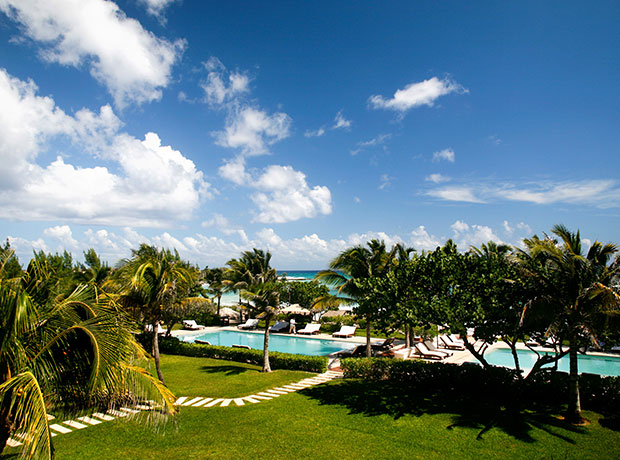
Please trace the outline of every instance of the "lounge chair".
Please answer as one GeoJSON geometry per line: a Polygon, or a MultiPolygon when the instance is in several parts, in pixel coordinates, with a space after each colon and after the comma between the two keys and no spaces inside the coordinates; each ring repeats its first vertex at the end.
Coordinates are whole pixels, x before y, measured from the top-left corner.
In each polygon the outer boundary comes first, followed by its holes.
{"type": "MultiPolygon", "coordinates": [[[[442,360],[448,357],[444,353],[439,351],[435,352],[429,350],[424,343],[419,343],[415,344],[415,350],[416,350],[415,354],[420,355],[423,359],[442,360]]],[[[410,356],[411,358],[411,353],[410,356]]]]}
{"type": "Polygon", "coordinates": [[[247,349],[251,349],[251,347],[247,345],[235,344],[233,344],[232,347],[235,348],[247,349]]]}
{"type": "Polygon", "coordinates": [[[442,353],[443,354],[447,357],[454,355],[452,354],[454,353],[447,351],[438,349],[432,342],[433,341],[427,341],[422,343],[432,352],[442,353]]]}
{"type": "Polygon", "coordinates": [[[464,346],[464,340],[460,338],[456,335],[454,334],[450,334],[448,337],[453,343],[464,346]]]}
{"type": "Polygon", "coordinates": [[[289,326],[289,322],[287,321],[277,321],[274,325],[269,328],[270,332],[280,332],[288,330],[289,326]]]}
{"type": "Polygon", "coordinates": [[[320,328],[322,324],[306,324],[306,326],[302,329],[297,331],[297,334],[306,334],[310,335],[319,333],[320,328]]]}
{"type": "Polygon", "coordinates": [[[213,345],[208,341],[199,339],[195,339],[194,342],[194,343],[208,345],[213,345]]]}
{"type": "Polygon", "coordinates": [[[184,329],[191,330],[197,330],[205,328],[205,326],[197,324],[195,320],[183,320],[182,323],[184,329]]]}
{"type": "Polygon", "coordinates": [[[340,330],[340,331],[337,332],[332,334],[333,337],[338,337],[349,338],[353,336],[357,327],[355,326],[342,326],[340,330]]]}
{"type": "Polygon", "coordinates": [[[342,358],[347,357],[365,357],[366,355],[366,346],[364,343],[363,345],[359,345],[354,348],[351,349],[343,350],[337,353],[337,356],[342,358]]]}
{"type": "Polygon", "coordinates": [[[439,336],[439,340],[441,344],[442,343],[444,348],[446,348],[454,350],[465,350],[465,349],[464,345],[452,342],[449,337],[445,336],[439,336]]]}
{"type": "Polygon", "coordinates": [[[374,351],[380,351],[378,352],[386,351],[390,350],[394,345],[393,344],[396,339],[395,337],[391,337],[386,339],[381,343],[373,344],[371,346],[374,351]]]}
{"type": "Polygon", "coordinates": [[[245,324],[238,325],[239,330],[240,329],[254,329],[258,326],[259,320],[260,319],[248,319],[245,324]]]}

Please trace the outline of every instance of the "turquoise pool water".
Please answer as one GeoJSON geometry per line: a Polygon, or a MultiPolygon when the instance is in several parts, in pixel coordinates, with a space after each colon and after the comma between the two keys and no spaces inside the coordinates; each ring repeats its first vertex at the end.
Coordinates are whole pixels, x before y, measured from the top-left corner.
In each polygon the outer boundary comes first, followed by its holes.
{"type": "MultiPolygon", "coordinates": [[[[620,357],[606,357],[580,354],[578,357],[578,369],[580,373],[589,373],[610,376],[620,376],[620,357]]],[[[514,361],[510,349],[494,349],[485,354],[487,361],[492,364],[507,367],[514,367],[514,361]]],[[[518,350],[519,361],[522,368],[528,370],[532,368],[536,360],[536,354],[528,350],[518,350]]],[[[569,372],[569,359],[566,355],[558,363],[558,370],[565,372],[569,372]]],[[[552,367],[550,365],[545,367],[552,367]]]]}
{"type": "MultiPolygon", "coordinates": [[[[355,346],[354,344],[322,339],[313,339],[296,336],[282,335],[270,335],[269,346],[269,350],[281,352],[315,356],[324,356],[345,349],[349,349],[355,346]]],[[[232,346],[233,344],[246,345],[254,349],[263,349],[264,337],[264,333],[252,333],[236,331],[215,331],[196,336],[183,338],[186,341],[192,342],[196,339],[205,340],[209,342],[213,345],[224,346],[232,346]]]]}

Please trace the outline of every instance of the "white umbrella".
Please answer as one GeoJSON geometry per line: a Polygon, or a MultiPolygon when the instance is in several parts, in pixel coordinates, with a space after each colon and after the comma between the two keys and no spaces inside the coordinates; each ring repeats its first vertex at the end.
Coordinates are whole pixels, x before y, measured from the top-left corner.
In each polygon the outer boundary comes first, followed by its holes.
{"type": "Polygon", "coordinates": [[[280,310],[280,313],[291,314],[295,314],[308,315],[312,313],[307,309],[302,307],[298,304],[292,304],[280,310]]]}
{"type": "Polygon", "coordinates": [[[226,317],[239,318],[239,312],[236,311],[228,307],[222,307],[220,310],[220,316],[222,317],[226,317]]]}

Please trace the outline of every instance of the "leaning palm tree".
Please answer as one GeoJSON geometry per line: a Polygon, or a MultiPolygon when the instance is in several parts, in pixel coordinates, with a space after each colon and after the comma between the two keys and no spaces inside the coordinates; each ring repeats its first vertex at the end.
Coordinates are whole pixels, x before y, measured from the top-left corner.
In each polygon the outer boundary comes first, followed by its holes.
{"type": "MultiPolygon", "coordinates": [[[[60,281],[51,268],[47,259],[35,256],[22,276],[11,279],[0,277],[0,453],[11,435],[23,443],[22,454],[24,458],[52,458],[52,436],[48,424],[48,413],[52,412],[57,416],[69,416],[91,408],[102,408],[154,399],[162,407],[164,413],[174,413],[174,397],[167,388],[135,363],[144,357],[144,351],[133,337],[133,324],[122,313],[117,305],[92,285],[80,285],[68,295],[59,294],[60,281]]],[[[0,261],[0,273],[4,270],[5,258],[0,261]]]]}
{"type": "Polygon", "coordinates": [[[233,289],[239,291],[241,297],[250,302],[245,306],[256,313],[265,313],[266,326],[265,331],[263,372],[271,372],[268,350],[270,321],[279,306],[279,290],[277,284],[277,271],[270,266],[271,253],[255,248],[251,251],[244,251],[239,259],[232,259],[227,262],[228,268],[224,274],[226,279],[225,283],[233,289]]]}
{"type": "Polygon", "coordinates": [[[550,311],[552,320],[548,332],[558,337],[560,342],[567,341],[569,345],[569,400],[566,419],[576,423],[582,420],[579,390],[578,361],[577,354],[580,347],[597,342],[598,326],[605,323],[599,319],[613,311],[618,311],[620,306],[620,298],[612,285],[613,279],[618,276],[618,263],[610,265],[611,257],[619,250],[616,244],[603,244],[595,240],[585,255],[583,250],[580,232],[572,233],[564,225],[556,225],[551,231],[560,238],[560,244],[550,238],[540,239],[536,237],[525,241],[527,248],[522,257],[525,266],[533,268],[532,273],[538,280],[543,289],[539,296],[532,302],[533,306],[541,305],[550,311]]]}
{"type": "Polygon", "coordinates": [[[207,292],[217,298],[217,314],[219,318],[220,313],[221,301],[222,295],[226,292],[228,287],[224,279],[224,271],[225,269],[221,267],[210,269],[208,267],[203,271],[204,277],[204,281],[208,284],[208,288],[207,292]]]}
{"type": "Polygon", "coordinates": [[[366,318],[366,350],[367,356],[371,356],[372,350],[370,336],[370,330],[374,312],[372,305],[363,305],[359,303],[365,291],[359,286],[361,281],[386,275],[389,271],[398,261],[397,254],[402,258],[408,257],[410,251],[398,245],[388,252],[384,241],[373,239],[367,243],[367,246],[358,245],[347,249],[330,262],[328,270],[321,271],[316,274],[315,279],[335,288],[339,297],[327,297],[316,302],[315,307],[323,302],[332,303],[337,302],[343,305],[358,304],[356,310],[366,318]]]}
{"type": "Polygon", "coordinates": [[[197,270],[191,268],[187,262],[182,261],[177,251],[157,248],[143,244],[138,250],[132,251],[133,257],[122,262],[113,281],[112,287],[116,289],[118,294],[118,302],[132,312],[137,319],[147,324],[151,334],[151,349],[159,380],[165,382],[161,369],[160,364],[158,336],[158,327],[165,311],[189,295],[191,289],[197,281],[197,270]]]}

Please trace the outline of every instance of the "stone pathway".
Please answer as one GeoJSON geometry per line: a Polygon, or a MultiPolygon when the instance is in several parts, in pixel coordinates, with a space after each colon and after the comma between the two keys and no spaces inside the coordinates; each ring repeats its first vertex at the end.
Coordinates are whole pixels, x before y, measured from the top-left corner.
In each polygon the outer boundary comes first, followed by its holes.
{"type": "Polygon", "coordinates": [[[254,394],[238,398],[219,398],[217,399],[205,397],[191,397],[183,396],[178,398],[174,405],[182,407],[199,407],[203,408],[220,407],[236,407],[245,405],[247,403],[255,404],[264,401],[273,399],[283,395],[307,388],[319,384],[324,383],[333,379],[342,377],[342,373],[330,370],[322,374],[293,383],[254,394]]]}
{"type": "MultiPolygon", "coordinates": [[[[174,404],[178,406],[186,406],[206,408],[215,407],[235,407],[242,406],[248,403],[253,404],[272,399],[309,387],[330,381],[335,378],[342,378],[342,373],[330,370],[314,377],[304,379],[298,382],[285,385],[244,397],[227,399],[223,398],[195,397],[179,397],[174,404]]],[[[62,434],[66,434],[76,430],[80,430],[118,418],[130,416],[144,410],[152,410],[150,406],[140,405],[135,408],[122,407],[117,410],[112,408],[105,413],[96,412],[88,416],[79,417],[75,420],[68,420],[61,422],[56,421],[48,426],[52,437],[62,434]]],[[[9,447],[17,447],[23,444],[20,440],[25,436],[21,434],[17,434],[6,442],[9,447]]],[[[48,421],[52,422],[56,418],[52,415],[48,415],[48,421]]]]}

